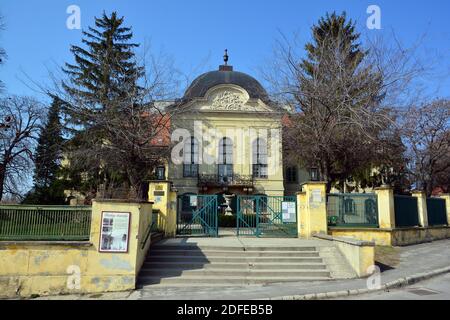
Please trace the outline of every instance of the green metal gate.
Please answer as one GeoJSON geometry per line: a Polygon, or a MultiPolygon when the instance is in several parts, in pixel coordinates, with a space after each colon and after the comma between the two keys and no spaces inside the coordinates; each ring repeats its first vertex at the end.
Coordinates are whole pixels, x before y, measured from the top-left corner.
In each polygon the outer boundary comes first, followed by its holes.
{"type": "Polygon", "coordinates": [[[261,237],[297,237],[297,204],[295,196],[275,196],[254,195],[250,196],[238,196],[237,201],[237,236],[243,235],[261,237]]]}
{"type": "Polygon", "coordinates": [[[203,195],[190,194],[178,196],[177,207],[177,235],[192,235],[203,236],[218,237],[218,232],[217,195],[203,195]]]}

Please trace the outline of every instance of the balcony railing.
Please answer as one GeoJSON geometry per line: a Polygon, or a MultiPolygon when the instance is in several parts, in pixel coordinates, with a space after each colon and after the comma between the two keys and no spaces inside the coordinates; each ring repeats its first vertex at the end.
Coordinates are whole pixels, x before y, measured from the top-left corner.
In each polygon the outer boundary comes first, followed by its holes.
{"type": "Polygon", "coordinates": [[[233,186],[252,187],[254,183],[254,179],[252,175],[247,175],[235,174],[223,176],[216,174],[199,174],[198,180],[198,184],[200,187],[209,186],[216,186],[220,187],[227,186],[233,186]]]}

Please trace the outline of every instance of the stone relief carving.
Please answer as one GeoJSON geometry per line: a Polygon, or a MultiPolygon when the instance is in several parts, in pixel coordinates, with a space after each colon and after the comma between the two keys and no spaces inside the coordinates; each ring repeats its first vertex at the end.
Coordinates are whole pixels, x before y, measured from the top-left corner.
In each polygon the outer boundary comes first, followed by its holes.
{"type": "Polygon", "coordinates": [[[242,110],[244,109],[244,105],[246,102],[243,96],[237,93],[236,93],[229,91],[225,91],[218,94],[213,98],[212,105],[212,109],[217,110],[231,110],[235,111],[238,110],[242,110]]]}

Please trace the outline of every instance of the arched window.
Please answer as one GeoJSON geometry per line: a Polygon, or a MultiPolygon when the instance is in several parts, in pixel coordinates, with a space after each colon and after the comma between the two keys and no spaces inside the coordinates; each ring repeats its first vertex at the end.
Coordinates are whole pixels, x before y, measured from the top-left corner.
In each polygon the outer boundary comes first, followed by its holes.
{"type": "Polygon", "coordinates": [[[219,142],[219,148],[218,171],[219,181],[224,182],[228,182],[233,176],[233,143],[230,138],[224,137],[219,142]]]}
{"type": "Polygon", "coordinates": [[[253,141],[252,152],[253,150],[253,176],[257,178],[268,178],[267,151],[267,147],[266,140],[261,138],[257,138],[257,139],[253,141]]]}
{"type": "Polygon", "coordinates": [[[198,175],[199,152],[199,148],[197,139],[191,137],[185,141],[183,152],[184,161],[183,170],[183,177],[197,177],[198,175]]]}

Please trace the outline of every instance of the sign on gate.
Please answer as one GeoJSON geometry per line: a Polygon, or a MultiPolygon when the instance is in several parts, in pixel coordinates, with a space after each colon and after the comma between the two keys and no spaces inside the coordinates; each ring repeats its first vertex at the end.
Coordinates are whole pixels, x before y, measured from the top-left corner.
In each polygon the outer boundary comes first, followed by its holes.
{"type": "Polygon", "coordinates": [[[190,206],[193,207],[197,207],[197,196],[195,195],[191,195],[190,198],[190,206]]]}
{"type": "Polygon", "coordinates": [[[297,237],[297,209],[295,196],[287,196],[241,195],[237,197],[237,236],[246,235],[260,237],[297,237]]]}

